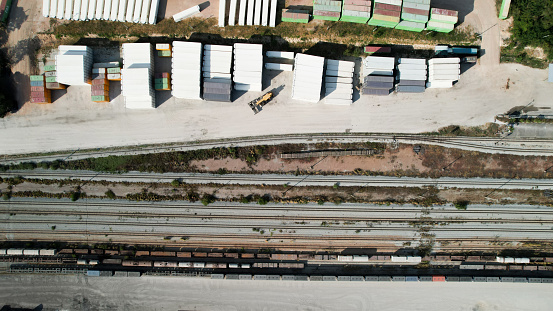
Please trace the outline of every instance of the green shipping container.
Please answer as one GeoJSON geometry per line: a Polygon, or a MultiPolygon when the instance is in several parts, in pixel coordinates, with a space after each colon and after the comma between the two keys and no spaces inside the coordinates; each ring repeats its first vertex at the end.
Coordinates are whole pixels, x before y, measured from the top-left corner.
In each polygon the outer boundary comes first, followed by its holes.
{"type": "Polygon", "coordinates": [[[55,65],[48,65],[44,66],[44,71],[48,72],[50,71],[54,71],[56,70],[55,65]]]}
{"type": "Polygon", "coordinates": [[[110,74],[120,73],[121,72],[121,68],[117,67],[112,67],[114,68],[107,68],[107,73],[110,74]]]}
{"type": "Polygon", "coordinates": [[[92,96],[92,101],[99,102],[105,101],[109,101],[109,97],[107,96],[92,96]]]}
{"type": "Polygon", "coordinates": [[[44,81],[44,76],[42,75],[31,75],[30,77],[30,81],[44,81]]]}
{"type": "Polygon", "coordinates": [[[46,77],[46,82],[48,83],[52,83],[57,82],[57,77],[46,77]]]}
{"type": "Polygon", "coordinates": [[[158,56],[161,57],[171,57],[171,51],[169,50],[159,50],[158,52],[158,56]]]}
{"type": "Polygon", "coordinates": [[[2,23],[6,23],[8,19],[12,4],[12,0],[7,0],[5,8],[3,14],[2,12],[1,21],[2,23]]]}

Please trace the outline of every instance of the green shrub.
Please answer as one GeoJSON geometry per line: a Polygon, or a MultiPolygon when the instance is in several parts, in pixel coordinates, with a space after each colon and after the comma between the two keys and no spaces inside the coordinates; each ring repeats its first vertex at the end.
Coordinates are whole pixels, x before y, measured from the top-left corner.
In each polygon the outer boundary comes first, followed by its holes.
{"type": "Polygon", "coordinates": [[[258,199],[257,203],[260,205],[265,205],[269,202],[268,201],[266,198],[262,197],[258,199]]]}
{"type": "Polygon", "coordinates": [[[468,206],[469,202],[467,201],[456,201],[454,204],[455,208],[459,210],[466,210],[468,206]]]}
{"type": "Polygon", "coordinates": [[[109,190],[105,192],[106,197],[110,198],[111,199],[116,199],[116,196],[114,192],[110,189],[107,189],[109,190]]]}
{"type": "Polygon", "coordinates": [[[205,193],[207,194],[204,194],[201,200],[201,203],[205,206],[206,206],[216,201],[216,200],[215,196],[205,193]]]}

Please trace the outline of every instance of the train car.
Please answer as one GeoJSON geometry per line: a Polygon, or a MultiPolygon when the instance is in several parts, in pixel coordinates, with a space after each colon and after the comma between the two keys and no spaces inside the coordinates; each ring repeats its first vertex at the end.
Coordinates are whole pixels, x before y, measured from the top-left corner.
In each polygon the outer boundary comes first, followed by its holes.
{"type": "Polygon", "coordinates": [[[553,263],[553,257],[545,257],[544,260],[545,262],[549,263],[553,263]]]}
{"type": "Polygon", "coordinates": [[[485,265],[485,270],[507,270],[507,266],[503,265],[485,265]]]}
{"type": "Polygon", "coordinates": [[[244,253],[240,254],[240,257],[243,258],[248,259],[255,258],[255,254],[251,253],[244,253]]]}
{"type": "Polygon", "coordinates": [[[80,259],[78,260],[77,261],[77,265],[87,265],[88,263],[89,262],[85,259],[80,259]]]}
{"type": "Polygon", "coordinates": [[[102,264],[108,264],[117,265],[121,265],[122,263],[122,259],[104,259],[103,261],[102,259],[102,264]]]}
{"type": "Polygon", "coordinates": [[[515,263],[522,264],[526,264],[530,263],[530,258],[515,258],[515,263]]]}
{"type": "Polygon", "coordinates": [[[23,249],[7,249],[6,254],[8,255],[15,256],[19,256],[23,255],[23,249]]]}
{"type": "Polygon", "coordinates": [[[239,266],[243,269],[247,269],[251,268],[251,265],[247,263],[243,263],[239,266]]]}
{"type": "Polygon", "coordinates": [[[353,256],[351,255],[338,255],[338,261],[349,262],[353,261],[353,256]]]}
{"type": "Polygon", "coordinates": [[[261,259],[268,259],[270,258],[270,254],[264,253],[258,253],[257,255],[256,253],[256,258],[261,259]]]}
{"type": "Polygon", "coordinates": [[[216,263],[205,263],[205,268],[209,268],[211,269],[218,268],[218,264],[216,263]]]}
{"type": "Polygon", "coordinates": [[[195,268],[203,268],[205,267],[205,263],[203,262],[194,262],[192,264],[194,269],[195,268]]]}
{"type": "Polygon", "coordinates": [[[299,254],[298,257],[299,260],[309,260],[313,258],[313,255],[309,254],[299,254]]]}
{"type": "Polygon", "coordinates": [[[153,264],[152,261],[147,261],[141,260],[143,261],[137,260],[124,260],[122,263],[123,266],[128,266],[147,267],[152,267],[153,264]]]}
{"type": "Polygon", "coordinates": [[[481,256],[467,256],[466,261],[473,262],[478,262],[482,261],[481,256]]]}
{"type": "Polygon", "coordinates": [[[299,269],[303,269],[304,267],[304,263],[278,263],[279,268],[284,268],[299,269]]]}
{"type": "Polygon", "coordinates": [[[523,270],[523,266],[511,265],[510,266],[509,264],[508,269],[512,271],[523,270]]]}
{"type": "Polygon", "coordinates": [[[537,268],[537,266],[534,266],[526,265],[523,269],[527,271],[535,271],[539,270],[537,268]]]}
{"type": "Polygon", "coordinates": [[[179,268],[190,268],[192,267],[192,263],[190,262],[179,262],[178,265],[179,268]]]}
{"type": "Polygon", "coordinates": [[[102,255],[104,254],[104,250],[102,249],[92,249],[91,251],[90,249],[90,254],[97,255],[102,255]]]}
{"type": "Polygon", "coordinates": [[[456,256],[451,256],[451,261],[464,261],[466,260],[466,256],[458,255],[454,255],[456,256]]]}
{"type": "Polygon", "coordinates": [[[228,266],[228,268],[240,268],[239,264],[235,263],[229,263],[228,266]]]}
{"type": "Polygon", "coordinates": [[[176,255],[176,253],[175,252],[165,251],[151,251],[150,254],[150,256],[163,257],[175,257],[176,255]]]}
{"type": "Polygon", "coordinates": [[[105,255],[115,256],[119,255],[119,251],[117,250],[105,250],[105,255]]]}
{"type": "Polygon", "coordinates": [[[177,262],[159,261],[154,261],[154,267],[174,268],[178,267],[178,266],[177,262]]]}
{"type": "Polygon", "coordinates": [[[271,260],[296,260],[298,259],[298,255],[296,254],[271,254],[271,260]]]}
{"type": "Polygon", "coordinates": [[[73,254],[73,249],[61,249],[59,252],[59,254],[73,254]]]}
{"type": "Polygon", "coordinates": [[[40,249],[39,252],[40,255],[43,256],[55,256],[56,254],[56,250],[54,249],[40,249]]]}
{"type": "Polygon", "coordinates": [[[432,256],[434,261],[451,261],[451,256],[440,255],[438,256],[432,256]]]}
{"type": "Polygon", "coordinates": [[[120,250],[119,253],[120,256],[132,256],[134,255],[134,251],[130,250],[120,250]]]}
{"type": "Polygon", "coordinates": [[[99,261],[94,259],[95,260],[89,260],[89,265],[98,265],[99,263],[99,261]]]}
{"type": "Polygon", "coordinates": [[[150,251],[136,251],[135,256],[137,257],[144,256],[148,256],[150,255],[150,251]]]}
{"type": "Polygon", "coordinates": [[[239,254],[237,253],[224,253],[224,257],[227,258],[239,258],[239,254]]]}
{"type": "Polygon", "coordinates": [[[217,267],[215,268],[221,269],[225,269],[227,268],[227,264],[225,263],[217,263],[217,267]]]}
{"type": "Polygon", "coordinates": [[[77,254],[89,254],[89,249],[74,249],[74,253],[77,254]]]}
{"type": "Polygon", "coordinates": [[[432,281],[435,282],[445,282],[446,280],[445,276],[437,275],[439,276],[432,276],[432,281]]]}
{"type": "Polygon", "coordinates": [[[23,255],[28,256],[38,256],[39,254],[39,250],[37,249],[24,249],[23,251],[23,255]]]}
{"type": "Polygon", "coordinates": [[[208,257],[217,258],[221,258],[223,257],[223,253],[210,253],[209,252],[208,257]]]}
{"type": "Polygon", "coordinates": [[[177,257],[185,258],[189,258],[192,257],[192,253],[190,252],[178,252],[176,253],[177,257]]]}
{"type": "Polygon", "coordinates": [[[6,251],[8,250],[4,249],[0,249],[0,255],[6,255],[6,251]]]}
{"type": "Polygon", "coordinates": [[[476,264],[468,264],[462,263],[459,267],[459,269],[466,270],[484,270],[484,265],[476,264]]]}
{"type": "Polygon", "coordinates": [[[200,258],[204,258],[207,257],[207,253],[205,252],[193,252],[192,255],[194,257],[200,258]]]}

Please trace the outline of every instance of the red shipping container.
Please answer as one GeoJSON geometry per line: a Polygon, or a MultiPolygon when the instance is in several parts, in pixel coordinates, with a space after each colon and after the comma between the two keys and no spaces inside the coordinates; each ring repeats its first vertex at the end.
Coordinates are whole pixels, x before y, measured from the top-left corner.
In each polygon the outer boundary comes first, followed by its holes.
{"type": "Polygon", "coordinates": [[[401,6],[392,5],[388,4],[380,3],[376,3],[375,5],[375,9],[380,9],[394,11],[400,12],[401,10],[401,6]]]}
{"type": "Polygon", "coordinates": [[[429,11],[425,10],[416,9],[412,8],[403,7],[403,12],[411,14],[413,14],[427,16],[429,15],[429,11]]]}
{"type": "Polygon", "coordinates": [[[382,15],[396,17],[400,17],[401,13],[400,11],[393,11],[387,10],[377,9],[375,10],[374,10],[373,14],[377,14],[382,15]]]}
{"type": "Polygon", "coordinates": [[[435,282],[445,282],[445,276],[432,276],[432,281],[435,282]]]}
{"type": "Polygon", "coordinates": [[[109,90],[109,89],[108,85],[104,84],[99,84],[101,85],[92,85],[91,89],[94,91],[95,90],[109,90]]]}
{"type": "Polygon", "coordinates": [[[457,11],[442,9],[436,8],[432,8],[432,14],[443,15],[456,17],[458,16],[458,12],[457,11]]]}
{"type": "Polygon", "coordinates": [[[366,46],[365,49],[365,53],[390,53],[391,51],[391,47],[386,47],[370,46],[366,46]]]}
{"type": "Polygon", "coordinates": [[[32,86],[31,89],[32,92],[43,92],[45,88],[42,86],[32,86]]]}
{"type": "Polygon", "coordinates": [[[346,5],[355,5],[368,6],[370,7],[372,3],[370,2],[372,1],[358,0],[345,0],[344,3],[346,5]]]}
{"type": "Polygon", "coordinates": [[[31,92],[31,97],[47,97],[45,93],[46,92],[41,91],[43,92],[38,91],[40,92],[31,92]]]}
{"type": "Polygon", "coordinates": [[[340,17],[340,12],[321,11],[314,11],[313,14],[314,15],[322,16],[333,17],[340,17]]]}
{"type": "Polygon", "coordinates": [[[370,12],[370,7],[355,5],[344,5],[343,9],[346,10],[358,11],[365,12],[370,12]]]}
{"type": "Polygon", "coordinates": [[[92,85],[101,85],[110,83],[107,81],[109,80],[104,79],[94,79],[96,80],[92,80],[92,85]]]}
{"type": "Polygon", "coordinates": [[[109,96],[109,91],[99,90],[93,90],[92,92],[92,96],[109,96]]]}

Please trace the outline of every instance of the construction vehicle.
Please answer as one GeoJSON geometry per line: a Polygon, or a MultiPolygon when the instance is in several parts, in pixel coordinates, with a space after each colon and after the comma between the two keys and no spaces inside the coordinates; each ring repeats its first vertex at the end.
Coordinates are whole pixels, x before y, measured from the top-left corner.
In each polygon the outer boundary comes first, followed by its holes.
{"type": "Polygon", "coordinates": [[[273,92],[267,92],[267,93],[249,102],[248,104],[254,113],[255,114],[259,113],[262,109],[262,107],[268,103],[273,97],[273,92]]]}

